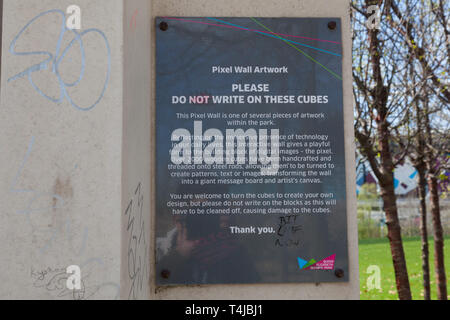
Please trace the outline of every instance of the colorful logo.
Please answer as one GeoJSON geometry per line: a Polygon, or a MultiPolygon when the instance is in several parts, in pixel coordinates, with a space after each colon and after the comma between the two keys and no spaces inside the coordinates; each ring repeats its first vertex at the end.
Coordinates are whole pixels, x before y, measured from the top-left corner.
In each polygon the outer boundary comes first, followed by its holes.
{"type": "Polygon", "coordinates": [[[317,262],[314,258],[308,261],[304,260],[303,259],[298,257],[298,261],[299,267],[302,270],[334,270],[335,264],[335,260],[336,256],[335,254],[331,256],[317,262]]]}

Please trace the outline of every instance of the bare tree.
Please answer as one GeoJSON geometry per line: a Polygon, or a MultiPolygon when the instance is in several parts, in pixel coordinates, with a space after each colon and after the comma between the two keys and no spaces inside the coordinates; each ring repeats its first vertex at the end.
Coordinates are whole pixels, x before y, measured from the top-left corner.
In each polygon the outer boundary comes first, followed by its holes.
{"type": "Polygon", "coordinates": [[[443,158],[443,152],[448,153],[449,151],[448,146],[444,146],[448,141],[448,137],[443,139],[439,137],[443,135],[434,132],[431,124],[429,112],[428,99],[425,99],[424,103],[425,107],[424,117],[427,147],[426,150],[426,161],[428,173],[428,183],[430,195],[431,211],[433,221],[434,239],[435,268],[436,278],[436,283],[438,291],[438,299],[443,300],[447,300],[446,274],[444,260],[444,238],[440,212],[438,182],[438,177],[442,167],[441,168],[442,163],[438,160],[443,158]]]}
{"type": "Polygon", "coordinates": [[[405,87],[412,92],[411,102],[414,108],[414,115],[411,121],[413,123],[408,123],[414,130],[413,136],[415,136],[415,144],[411,144],[411,149],[408,156],[418,173],[418,187],[419,209],[421,218],[420,223],[422,262],[424,297],[425,300],[431,300],[429,253],[427,222],[426,187],[427,185],[427,165],[425,156],[426,148],[426,140],[424,119],[425,117],[423,108],[420,105],[420,98],[419,94],[424,90],[424,83],[418,83],[413,63],[412,62],[412,56],[410,56],[410,78],[407,79],[408,83],[405,87]]]}
{"type": "Polygon", "coordinates": [[[353,71],[356,120],[355,121],[355,134],[361,154],[366,158],[379,182],[385,213],[398,294],[400,299],[407,300],[412,299],[401,233],[396,200],[393,172],[397,164],[404,159],[406,153],[394,154],[396,151],[392,149],[393,134],[402,124],[407,108],[404,97],[398,84],[408,68],[404,60],[404,48],[399,47],[398,34],[391,32],[392,28],[388,28],[385,21],[385,8],[383,0],[361,0],[353,2],[352,6],[354,10],[352,15],[353,27],[353,42],[354,52],[353,71]],[[381,26],[380,30],[367,25],[368,8],[374,4],[381,8],[381,26]]]}
{"type": "MultiPolygon", "coordinates": [[[[423,179],[423,163],[426,164],[427,177],[430,194],[431,212],[433,223],[436,280],[438,291],[438,299],[447,300],[446,275],[444,261],[444,244],[443,231],[440,214],[438,183],[438,177],[441,170],[439,159],[442,159],[442,151],[446,152],[445,142],[449,141],[442,138],[442,134],[435,133],[436,127],[432,123],[432,115],[439,110],[445,112],[450,103],[450,91],[448,87],[450,55],[450,37],[445,13],[450,11],[450,5],[441,1],[402,1],[386,0],[385,8],[388,20],[393,30],[401,35],[404,45],[408,48],[410,57],[415,61],[411,63],[413,69],[420,69],[422,87],[424,91],[421,95],[422,109],[417,111],[416,115],[421,118],[417,120],[418,130],[418,137],[420,141],[421,155],[416,159],[420,164],[419,179],[423,179]]],[[[419,187],[423,184],[423,180],[420,180],[419,187]]]]}
{"type": "MultiPolygon", "coordinates": [[[[436,54],[440,47],[444,46],[448,49],[449,48],[447,31],[446,27],[442,29],[443,37],[438,41],[441,43],[434,43],[432,47],[427,46],[428,42],[421,42],[419,36],[423,32],[429,32],[428,37],[422,39],[433,41],[430,38],[430,33],[433,32],[433,37],[441,33],[439,30],[432,31],[432,29],[424,30],[422,25],[415,26],[413,12],[409,12],[407,16],[403,14],[401,8],[395,0],[386,0],[386,6],[387,18],[394,30],[401,34],[405,43],[414,54],[414,58],[419,62],[422,68],[427,75],[436,94],[439,99],[448,104],[450,103],[450,90],[445,82],[440,77],[439,72],[442,68],[444,59],[438,57],[436,54]]],[[[422,7],[428,4],[432,6],[434,2],[430,0],[429,2],[422,1],[419,5],[415,3],[415,7],[422,7]]],[[[446,24],[435,23],[434,27],[438,27],[446,24]]],[[[429,10],[428,14],[432,16],[433,7],[429,10]]],[[[406,5],[411,1],[406,0],[406,5]]],[[[445,20],[444,11],[442,14],[445,20]]]]}

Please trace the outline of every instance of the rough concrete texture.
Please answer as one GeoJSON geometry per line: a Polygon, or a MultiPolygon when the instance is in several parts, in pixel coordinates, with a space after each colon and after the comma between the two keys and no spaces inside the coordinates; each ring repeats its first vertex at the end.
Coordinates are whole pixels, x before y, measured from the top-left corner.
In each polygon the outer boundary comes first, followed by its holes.
{"type": "MultiPolygon", "coordinates": [[[[110,299],[125,297],[148,298],[148,281],[138,289],[132,289],[137,279],[128,266],[129,247],[121,246],[138,230],[121,226],[129,218],[139,221],[138,210],[126,211],[140,182],[142,194],[149,194],[149,92],[148,88],[149,60],[148,2],[144,0],[79,0],[75,2],[71,0],[4,0],[0,123],[1,136],[0,181],[0,299],[110,299]],[[74,3],[81,8],[81,37],[70,30],[64,30],[66,9],[74,3]],[[74,292],[66,288],[66,268],[70,265],[77,265],[81,268],[82,290],[74,292]],[[140,9],[139,26],[127,21],[129,13],[140,9]],[[139,54],[135,54],[138,42],[148,47],[139,54]],[[124,34],[130,48],[124,48],[124,34]],[[131,274],[121,280],[121,274],[131,274]]],[[[132,247],[133,253],[132,259],[148,254],[140,247],[132,247]]],[[[149,202],[147,195],[138,205],[148,213],[149,202]]],[[[145,226],[149,227],[147,214],[145,226]]],[[[149,237],[144,240],[148,246],[149,237]]]]}
{"type": "MultiPolygon", "coordinates": [[[[352,100],[351,59],[351,45],[349,11],[349,0],[297,0],[275,1],[245,0],[229,0],[225,1],[215,0],[154,0],[152,4],[151,17],[174,16],[200,17],[204,16],[221,17],[340,17],[344,28],[342,32],[343,44],[343,58],[344,112],[345,120],[347,188],[349,257],[350,267],[350,282],[343,284],[282,284],[238,285],[189,286],[162,288],[157,288],[154,283],[154,274],[151,274],[152,284],[152,299],[288,299],[359,299],[358,249],[357,244],[357,225],[356,206],[354,144],[352,100]]],[[[154,81],[155,75],[153,71],[152,92],[154,93],[154,81]]],[[[152,113],[154,116],[155,108],[153,95],[152,113]]],[[[152,150],[155,150],[155,142],[153,138],[152,143],[152,150]]],[[[152,37],[156,34],[153,23],[152,37]]],[[[152,69],[154,70],[155,62],[153,57],[152,69]]],[[[153,122],[152,132],[156,131],[153,122]]],[[[153,255],[151,265],[155,264],[153,255]]],[[[154,222],[154,211],[151,216],[154,222]]],[[[156,42],[152,41],[153,47],[156,42]]]]}
{"type": "Polygon", "coordinates": [[[122,217],[122,266],[121,270],[122,288],[122,299],[148,299],[150,294],[149,279],[150,267],[150,195],[152,191],[150,187],[150,107],[150,93],[149,86],[151,74],[150,69],[151,56],[150,47],[150,40],[151,20],[149,16],[150,10],[150,2],[146,0],[126,0],[124,15],[124,84],[123,144],[122,217]]]}

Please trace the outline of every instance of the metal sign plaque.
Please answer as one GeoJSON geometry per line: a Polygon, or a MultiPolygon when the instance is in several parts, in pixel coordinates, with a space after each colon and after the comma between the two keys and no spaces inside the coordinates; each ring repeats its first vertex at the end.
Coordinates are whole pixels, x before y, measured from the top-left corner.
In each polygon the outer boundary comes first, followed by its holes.
{"type": "Polygon", "coordinates": [[[161,285],[327,282],[345,282],[349,280],[348,265],[342,70],[341,21],[337,18],[231,18],[165,17],[156,20],[156,284],[161,285]]]}

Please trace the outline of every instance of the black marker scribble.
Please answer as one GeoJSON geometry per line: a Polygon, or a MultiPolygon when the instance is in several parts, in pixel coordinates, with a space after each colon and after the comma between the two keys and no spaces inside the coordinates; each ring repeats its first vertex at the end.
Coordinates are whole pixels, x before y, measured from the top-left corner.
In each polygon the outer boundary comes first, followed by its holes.
{"type": "Polygon", "coordinates": [[[303,228],[301,224],[297,224],[297,215],[292,215],[288,216],[284,216],[279,218],[279,224],[277,232],[278,237],[275,242],[276,246],[284,247],[299,246],[300,244],[300,233],[303,228]]]}
{"type": "Polygon", "coordinates": [[[81,300],[85,299],[86,289],[85,284],[83,278],[81,281],[81,290],[71,290],[67,288],[67,281],[71,274],[66,273],[66,270],[61,268],[51,269],[53,268],[48,268],[44,270],[36,272],[32,270],[31,275],[34,281],[32,285],[36,288],[43,288],[50,292],[55,292],[57,297],[60,298],[71,296],[72,300],[81,300]]]}
{"type": "Polygon", "coordinates": [[[53,268],[49,267],[39,271],[32,269],[31,276],[33,282],[32,287],[44,289],[55,294],[55,298],[67,298],[75,300],[88,300],[92,298],[104,287],[113,287],[116,293],[115,299],[119,299],[120,295],[120,288],[116,283],[108,282],[97,285],[86,286],[86,284],[93,271],[91,270],[84,274],[81,279],[81,290],[72,290],[67,288],[67,280],[71,275],[67,273],[65,268],[53,268]]]}
{"type": "Polygon", "coordinates": [[[144,198],[141,192],[141,183],[139,183],[133,197],[130,201],[125,213],[128,218],[127,229],[129,236],[127,253],[128,259],[128,274],[131,284],[128,299],[138,299],[138,294],[144,290],[144,284],[149,280],[149,248],[146,239],[147,232],[145,222],[143,218],[143,208],[144,198]]]}

